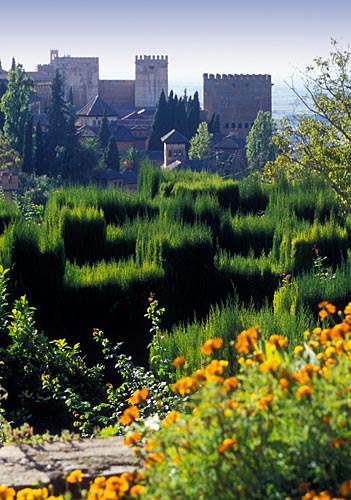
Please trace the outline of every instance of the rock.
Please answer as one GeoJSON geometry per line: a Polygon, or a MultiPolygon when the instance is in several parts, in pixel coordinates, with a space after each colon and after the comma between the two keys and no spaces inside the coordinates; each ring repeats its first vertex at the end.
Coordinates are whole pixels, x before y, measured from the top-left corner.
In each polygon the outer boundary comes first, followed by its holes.
{"type": "Polygon", "coordinates": [[[4,445],[0,450],[0,485],[11,486],[18,490],[25,487],[33,487],[53,485],[55,495],[63,493],[65,489],[65,475],[74,470],[79,469],[83,471],[84,481],[82,487],[86,487],[96,476],[103,476],[107,477],[134,470],[137,462],[131,448],[124,445],[122,436],[111,438],[97,438],[76,440],[29,445],[4,445]]]}

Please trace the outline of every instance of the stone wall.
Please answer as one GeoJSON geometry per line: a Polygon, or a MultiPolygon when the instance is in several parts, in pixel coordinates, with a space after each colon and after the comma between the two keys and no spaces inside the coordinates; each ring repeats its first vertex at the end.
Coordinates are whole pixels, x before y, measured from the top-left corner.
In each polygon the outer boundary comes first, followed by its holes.
{"type": "Polygon", "coordinates": [[[246,137],[256,117],[259,110],[272,112],[272,106],[271,75],[223,75],[203,74],[203,96],[204,108],[207,112],[208,121],[212,118],[213,113],[218,113],[220,117],[221,132],[235,133],[242,138],[246,137]]]}
{"type": "Polygon", "coordinates": [[[105,101],[112,105],[116,105],[121,108],[129,109],[133,109],[135,105],[135,80],[99,80],[99,96],[105,101]]]}
{"type": "Polygon", "coordinates": [[[163,89],[167,97],[168,94],[168,56],[136,56],[135,62],[136,66],[135,91],[135,107],[155,108],[162,89],[163,89]]]}

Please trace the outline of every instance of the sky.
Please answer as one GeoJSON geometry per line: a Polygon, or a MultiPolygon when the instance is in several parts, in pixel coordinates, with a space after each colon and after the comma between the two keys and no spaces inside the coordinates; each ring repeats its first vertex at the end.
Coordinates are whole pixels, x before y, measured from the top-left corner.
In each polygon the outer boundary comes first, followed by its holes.
{"type": "Polygon", "coordinates": [[[9,69],[13,57],[28,71],[34,71],[37,65],[48,63],[51,49],[58,49],[60,56],[69,55],[77,57],[99,57],[100,79],[135,79],[135,55],[168,55],[169,65],[169,89],[174,85],[197,85],[201,88],[203,73],[238,74],[271,74],[274,84],[289,79],[303,70],[317,57],[327,57],[332,48],[331,39],[336,39],[342,48],[348,49],[351,39],[351,0],[345,0],[175,0],[9,0],[0,0],[0,58],[3,69],[9,69]]]}

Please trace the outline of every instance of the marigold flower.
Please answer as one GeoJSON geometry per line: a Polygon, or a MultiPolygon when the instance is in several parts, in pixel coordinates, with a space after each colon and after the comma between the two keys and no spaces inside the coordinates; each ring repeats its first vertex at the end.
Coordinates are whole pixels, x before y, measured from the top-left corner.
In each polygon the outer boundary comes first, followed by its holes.
{"type": "Polygon", "coordinates": [[[238,383],[238,379],[236,377],[232,376],[224,380],[223,384],[226,390],[228,391],[233,389],[237,387],[238,383]]]}
{"type": "Polygon", "coordinates": [[[271,335],[269,339],[268,338],[268,343],[273,345],[277,347],[278,348],[282,348],[287,346],[288,344],[288,339],[287,339],[281,335],[271,335]]]}
{"type": "Polygon", "coordinates": [[[133,422],[133,421],[139,417],[139,409],[135,406],[131,406],[125,410],[120,418],[120,422],[124,425],[128,425],[133,422]]]}
{"type": "Polygon", "coordinates": [[[282,389],[286,389],[288,388],[290,384],[289,380],[283,377],[283,378],[280,379],[279,382],[280,387],[284,388],[282,389]]]}
{"type": "Polygon", "coordinates": [[[74,470],[68,475],[66,479],[68,483],[72,483],[82,482],[83,478],[83,475],[81,470],[74,470]]]}
{"type": "Polygon", "coordinates": [[[2,485],[0,485],[0,500],[14,500],[16,493],[14,489],[10,487],[2,485]]]}
{"type": "Polygon", "coordinates": [[[237,442],[237,438],[233,437],[235,438],[227,438],[223,440],[218,449],[220,454],[221,453],[222,453],[229,448],[234,446],[237,442]]]}
{"type": "Polygon", "coordinates": [[[310,394],[314,391],[314,387],[313,386],[303,385],[296,391],[296,395],[298,399],[300,399],[304,396],[310,394]]]}
{"type": "Polygon", "coordinates": [[[199,383],[195,378],[187,376],[188,377],[184,377],[173,384],[171,387],[174,392],[177,392],[182,395],[189,394],[199,388],[199,383]]]}
{"type": "Polygon", "coordinates": [[[171,410],[163,420],[162,422],[164,426],[169,426],[179,420],[180,416],[179,412],[178,412],[175,410],[171,410]]]}
{"type": "Polygon", "coordinates": [[[145,489],[146,488],[142,485],[137,485],[139,484],[132,486],[129,493],[130,493],[131,496],[136,496],[143,492],[145,489]]]}
{"type": "Polygon", "coordinates": [[[300,345],[299,345],[295,347],[294,350],[294,354],[298,354],[303,351],[304,351],[304,347],[300,345]]]}
{"type": "Polygon", "coordinates": [[[269,404],[272,402],[274,398],[273,394],[268,394],[268,395],[261,398],[257,403],[257,408],[260,409],[264,409],[268,408],[269,404]]]}
{"type": "Polygon", "coordinates": [[[107,479],[106,484],[106,491],[103,495],[107,498],[111,498],[111,493],[108,492],[118,492],[119,495],[124,495],[129,489],[130,484],[126,475],[122,474],[121,476],[113,476],[107,479]]]}
{"type": "Polygon", "coordinates": [[[142,436],[141,432],[134,432],[131,434],[129,434],[125,437],[124,442],[125,445],[132,445],[139,441],[140,440],[142,436]]]}
{"type": "Polygon", "coordinates": [[[277,358],[273,358],[264,362],[259,366],[259,370],[263,373],[267,373],[270,371],[276,371],[279,367],[280,362],[277,358]]]}
{"type": "Polygon", "coordinates": [[[247,354],[255,350],[257,344],[258,330],[258,326],[252,327],[247,330],[242,331],[238,336],[235,345],[236,350],[240,353],[247,354]]]}
{"type": "Polygon", "coordinates": [[[345,337],[350,331],[350,326],[348,323],[342,322],[343,323],[339,323],[330,329],[330,337],[333,339],[341,339],[345,337]]]}
{"type": "Polygon", "coordinates": [[[344,496],[350,496],[351,492],[351,480],[346,480],[348,481],[345,481],[341,484],[339,489],[340,493],[344,496]]]}
{"type": "Polygon", "coordinates": [[[136,390],[133,394],[128,400],[131,405],[135,405],[140,403],[142,401],[146,400],[148,396],[149,392],[148,389],[144,388],[143,388],[139,390],[136,390]]]}
{"type": "Polygon", "coordinates": [[[207,340],[201,348],[202,353],[208,355],[212,354],[214,349],[220,349],[222,346],[223,340],[220,338],[215,338],[207,340]]]}
{"type": "Polygon", "coordinates": [[[177,367],[181,365],[185,362],[185,356],[181,355],[183,356],[179,356],[174,359],[172,364],[173,364],[174,367],[177,367]]]}
{"type": "Polygon", "coordinates": [[[157,452],[148,456],[145,460],[145,464],[146,466],[150,466],[153,462],[161,463],[165,462],[165,459],[163,454],[159,452],[157,452]]]}

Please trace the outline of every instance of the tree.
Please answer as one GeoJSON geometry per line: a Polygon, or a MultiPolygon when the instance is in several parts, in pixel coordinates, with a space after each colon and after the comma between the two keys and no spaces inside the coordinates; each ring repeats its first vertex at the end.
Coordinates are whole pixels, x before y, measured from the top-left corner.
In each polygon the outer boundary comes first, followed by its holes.
{"type": "Polygon", "coordinates": [[[104,150],[105,150],[108,144],[109,140],[111,136],[111,132],[108,120],[106,114],[104,114],[101,123],[99,130],[98,138],[100,147],[104,150]]]}
{"type": "Polygon", "coordinates": [[[120,168],[120,162],[118,149],[116,140],[114,136],[112,135],[109,140],[108,144],[105,150],[103,157],[103,163],[106,169],[107,168],[113,169],[115,170],[119,170],[120,168]]]}
{"type": "Polygon", "coordinates": [[[198,127],[196,134],[190,139],[189,158],[192,159],[203,159],[208,161],[212,150],[212,142],[211,144],[212,134],[208,130],[208,126],[206,122],[201,122],[198,127]]]}
{"type": "Polygon", "coordinates": [[[208,125],[209,132],[212,133],[220,133],[220,123],[219,114],[217,113],[213,113],[213,114],[210,121],[208,125]]]}
{"type": "Polygon", "coordinates": [[[0,132],[2,131],[4,126],[5,120],[5,116],[3,112],[1,110],[1,100],[6,91],[6,86],[4,82],[0,82],[0,132]]]}
{"type": "Polygon", "coordinates": [[[133,147],[130,148],[123,154],[122,161],[123,164],[126,168],[135,169],[139,166],[140,160],[140,154],[138,150],[138,149],[133,146],[133,147]]]}
{"type": "Polygon", "coordinates": [[[175,118],[174,128],[179,132],[186,137],[190,136],[189,135],[188,123],[185,104],[183,97],[178,100],[178,104],[176,109],[175,118]]]}
{"type": "Polygon", "coordinates": [[[154,117],[150,139],[149,144],[149,150],[163,150],[163,145],[161,139],[163,135],[170,131],[169,127],[168,114],[168,110],[167,103],[164,91],[162,90],[158,101],[154,117]]]}
{"type": "Polygon", "coordinates": [[[43,175],[47,173],[46,168],[44,154],[44,150],[43,137],[40,120],[36,125],[34,143],[35,141],[34,154],[34,171],[36,175],[43,175]]]}
{"type": "Polygon", "coordinates": [[[0,132],[0,169],[7,169],[7,168],[11,169],[14,167],[18,167],[20,163],[20,157],[17,151],[11,148],[3,133],[0,132]]]}
{"type": "Polygon", "coordinates": [[[29,96],[34,90],[34,85],[32,80],[26,74],[21,64],[18,64],[15,69],[11,69],[8,73],[8,83],[7,90],[1,100],[1,109],[4,114],[4,126],[3,128],[5,136],[11,147],[22,153],[24,137],[25,126],[27,122],[29,114],[29,96]]]}
{"type": "Polygon", "coordinates": [[[316,58],[302,75],[304,90],[303,95],[292,84],[291,88],[305,106],[308,114],[299,115],[295,121],[285,119],[279,123],[279,132],[273,139],[279,150],[279,154],[274,162],[268,163],[265,169],[265,175],[275,176],[283,172],[291,182],[297,178],[309,176],[315,174],[330,183],[345,210],[350,212],[351,186],[351,92],[351,52],[344,50],[340,50],[336,41],[332,39],[332,49],[327,59],[316,58]]]}
{"type": "Polygon", "coordinates": [[[188,120],[189,139],[193,137],[197,133],[198,127],[200,123],[200,108],[199,95],[197,91],[194,94],[193,98],[188,100],[187,110],[188,120]]]}
{"type": "Polygon", "coordinates": [[[273,143],[273,135],[275,131],[275,125],[270,112],[259,111],[251,129],[247,137],[246,148],[246,152],[248,168],[251,171],[262,170],[265,165],[268,161],[274,161],[276,156],[276,147],[273,143]]]}
{"type": "Polygon", "coordinates": [[[23,151],[22,156],[22,172],[29,174],[33,173],[33,115],[29,115],[26,123],[24,135],[23,151]]]}

